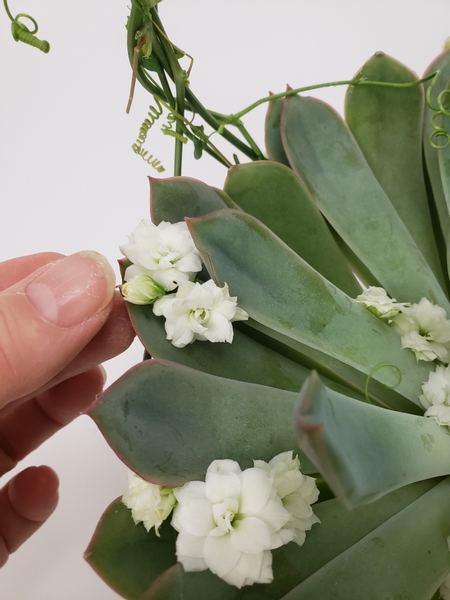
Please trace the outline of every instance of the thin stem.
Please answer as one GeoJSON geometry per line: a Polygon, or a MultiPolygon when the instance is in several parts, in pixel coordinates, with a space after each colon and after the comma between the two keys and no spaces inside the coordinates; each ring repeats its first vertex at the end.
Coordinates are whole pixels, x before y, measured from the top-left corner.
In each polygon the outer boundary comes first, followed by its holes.
{"type": "Polygon", "coordinates": [[[8,16],[12,22],[15,20],[12,15],[9,9],[7,2],[7,0],[4,0],[4,7],[6,12],[8,16]]]}
{"type": "Polygon", "coordinates": [[[244,139],[248,142],[253,151],[258,155],[259,160],[264,160],[266,159],[264,155],[256,143],[247,130],[242,122],[239,122],[238,126],[239,132],[243,135],[244,139]]]}
{"type": "Polygon", "coordinates": [[[357,86],[362,85],[401,88],[406,88],[415,86],[430,80],[435,76],[435,72],[433,74],[417,81],[402,83],[395,83],[376,81],[372,81],[361,79],[347,80],[317,84],[300,88],[292,89],[265,97],[255,102],[246,108],[239,112],[229,116],[230,121],[237,123],[242,117],[261,105],[269,101],[298,94],[316,89],[345,85],[357,86]]]}
{"type": "Polygon", "coordinates": [[[218,133],[220,128],[220,134],[230,143],[236,148],[252,160],[258,160],[258,155],[250,148],[225,128],[221,129],[221,123],[216,120],[213,116],[200,102],[188,87],[186,90],[186,98],[195,112],[201,116],[207,124],[211,126],[218,133]]]}
{"type": "Polygon", "coordinates": [[[232,163],[226,159],[226,158],[212,143],[207,135],[204,134],[200,128],[196,127],[189,122],[185,117],[172,108],[165,102],[162,99],[155,96],[160,102],[164,106],[173,113],[176,118],[180,120],[191,128],[194,134],[206,142],[208,146],[214,153],[223,164],[228,167],[228,168],[232,166],[232,163]]]}

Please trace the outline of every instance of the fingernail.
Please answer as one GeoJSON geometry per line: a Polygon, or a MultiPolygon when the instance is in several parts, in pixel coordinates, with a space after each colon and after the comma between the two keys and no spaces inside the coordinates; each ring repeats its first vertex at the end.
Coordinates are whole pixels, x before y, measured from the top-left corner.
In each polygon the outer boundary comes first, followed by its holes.
{"type": "Polygon", "coordinates": [[[28,284],[25,292],[30,302],[42,317],[57,326],[66,328],[80,324],[92,317],[108,305],[113,296],[115,284],[115,276],[111,266],[102,255],[94,252],[84,251],[67,257],[58,261],[28,284]]]}

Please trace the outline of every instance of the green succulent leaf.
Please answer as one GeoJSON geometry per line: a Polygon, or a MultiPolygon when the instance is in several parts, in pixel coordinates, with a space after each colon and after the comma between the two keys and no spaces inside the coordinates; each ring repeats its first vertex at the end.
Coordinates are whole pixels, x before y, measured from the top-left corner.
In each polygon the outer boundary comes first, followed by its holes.
{"type": "Polygon", "coordinates": [[[284,150],[280,130],[281,117],[284,104],[283,98],[279,98],[269,102],[265,123],[265,143],[269,159],[283,164],[289,167],[290,166],[289,161],[284,150]]]}
{"type": "Polygon", "coordinates": [[[131,511],[118,498],[106,510],[101,518],[91,541],[85,553],[85,558],[90,565],[107,584],[118,593],[129,600],[138,600],[141,595],[158,576],[176,562],[175,547],[176,532],[167,521],[163,524],[160,530],[161,537],[157,537],[153,529],[148,533],[142,524],[135,525],[131,515],[131,511]]]}
{"type": "MultiPolygon", "coordinates": [[[[331,356],[269,328],[254,320],[250,319],[244,323],[239,323],[238,327],[259,342],[295,362],[307,368],[310,374],[312,369],[319,373],[326,386],[341,392],[353,398],[367,402],[366,393],[367,375],[331,356]]],[[[414,414],[423,415],[423,407],[413,404],[394,390],[371,378],[370,383],[370,399],[378,405],[414,414]]]]}
{"type": "MultiPolygon", "coordinates": [[[[445,166],[439,164],[440,151],[433,147],[430,142],[430,137],[433,131],[432,119],[436,113],[425,103],[423,126],[423,149],[428,177],[440,223],[441,229],[445,244],[450,230],[450,196],[447,184],[445,191],[443,185],[443,177],[447,177],[445,170],[441,176],[441,169],[445,166]]],[[[432,103],[436,105],[438,95],[447,87],[450,79],[450,50],[447,50],[437,57],[431,64],[423,76],[427,76],[439,70],[441,73],[434,87],[431,96],[432,103]]],[[[432,82],[427,82],[423,85],[427,91],[432,82]]]]}
{"type": "Polygon", "coordinates": [[[239,165],[229,169],[224,188],[228,195],[245,211],[261,221],[266,225],[301,257],[326,278],[349,295],[354,297],[360,293],[360,287],[328,228],[326,223],[313,201],[309,192],[299,177],[290,169],[278,163],[267,161],[239,165]]]}
{"type": "Polygon", "coordinates": [[[325,387],[314,372],[305,384],[300,394],[299,405],[296,414],[296,421],[300,447],[317,467],[336,496],[350,507],[371,502],[393,490],[416,481],[450,474],[450,433],[431,419],[388,410],[356,401],[325,387]]]}
{"type": "Polygon", "coordinates": [[[360,598],[366,600],[394,599],[403,600],[427,600],[434,595],[450,568],[450,555],[446,538],[449,534],[450,479],[448,478],[425,494],[319,570],[289,593],[283,596],[283,600],[344,600],[360,598]]]}
{"type": "MultiPolygon", "coordinates": [[[[343,554],[398,513],[402,511],[433,488],[438,481],[434,480],[407,486],[369,505],[357,508],[350,512],[337,500],[324,501],[314,506],[314,511],[322,522],[308,531],[305,543],[301,547],[293,543],[284,546],[273,551],[273,563],[274,581],[270,584],[246,586],[240,590],[228,585],[208,571],[197,573],[186,573],[180,565],[172,566],[152,584],[139,600],[197,600],[201,598],[214,598],[214,600],[278,600],[302,582],[306,580],[329,562],[343,554]]],[[[372,574],[377,577],[383,576],[385,568],[392,567],[392,563],[381,564],[379,571],[372,574]]]]}
{"type": "Polygon", "coordinates": [[[309,370],[294,362],[252,339],[239,331],[235,330],[232,344],[222,343],[197,342],[180,349],[176,347],[166,339],[164,324],[164,318],[154,316],[151,306],[140,306],[132,304],[127,305],[132,324],[145,348],[152,357],[176,362],[198,370],[222,377],[298,392],[306,379],[311,374],[309,370]]]}
{"type": "MultiPolygon", "coordinates": [[[[346,121],[369,166],[442,286],[445,286],[442,268],[440,263],[431,222],[422,164],[422,130],[424,94],[421,86],[401,88],[374,86],[350,86],[347,90],[345,112],[346,121]]],[[[354,78],[375,81],[405,83],[417,81],[417,76],[405,66],[386,54],[378,52],[364,65],[354,78]]]]}
{"type": "MultiPolygon", "coordinates": [[[[188,225],[210,273],[219,284],[228,283],[231,295],[237,295],[239,304],[254,320],[275,331],[331,356],[368,375],[378,364],[389,363],[394,364],[404,376],[396,388],[397,392],[418,406],[422,383],[427,380],[431,369],[430,365],[417,364],[412,352],[402,350],[398,334],[326,280],[254,217],[238,211],[228,210],[217,212],[199,219],[188,219],[188,225]]],[[[373,378],[388,385],[392,385],[392,374],[385,369],[380,369],[373,374],[373,378]]]]}
{"type": "Polygon", "coordinates": [[[151,198],[151,210],[152,220],[156,225],[163,221],[174,223],[182,221],[186,217],[198,217],[216,210],[226,208],[226,205],[219,196],[211,187],[204,183],[195,179],[186,177],[173,177],[164,179],[150,178],[151,198]]]}
{"type": "MultiPolygon", "coordinates": [[[[109,444],[125,463],[146,479],[172,487],[181,485],[190,480],[203,479],[207,468],[213,460],[223,457],[238,461],[242,469],[253,465],[253,459],[269,460],[279,453],[296,447],[292,416],[298,394],[264,386],[217,377],[173,363],[155,360],[143,362],[126,373],[105,392],[100,401],[90,412],[109,444]]],[[[300,453],[300,461],[305,472],[314,472],[314,466],[300,453]]]]}
{"type": "Polygon", "coordinates": [[[315,99],[294,96],[287,98],[282,120],[282,133],[285,149],[292,167],[307,184],[325,218],[392,297],[400,301],[418,302],[424,296],[450,312],[450,304],[438,281],[388,198],[373,174],[355,140],[338,114],[326,104],[315,99]]]}

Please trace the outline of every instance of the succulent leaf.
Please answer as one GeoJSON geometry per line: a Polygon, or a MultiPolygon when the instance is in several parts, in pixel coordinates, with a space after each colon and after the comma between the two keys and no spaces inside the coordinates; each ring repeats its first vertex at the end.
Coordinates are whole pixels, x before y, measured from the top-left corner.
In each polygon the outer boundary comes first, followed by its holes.
{"type": "MultiPolygon", "coordinates": [[[[240,306],[256,321],[271,329],[339,360],[367,375],[377,365],[388,362],[393,364],[405,375],[395,390],[416,405],[420,405],[418,398],[423,381],[427,380],[431,366],[416,363],[413,353],[402,350],[398,334],[326,280],[254,217],[238,211],[228,210],[217,212],[199,219],[188,220],[189,227],[210,273],[222,284],[226,281],[232,293],[238,296],[240,306]]],[[[391,378],[381,368],[372,377],[377,380],[392,386],[391,378]]]]}
{"type": "MultiPolygon", "coordinates": [[[[114,451],[139,475],[153,482],[171,487],[183,485],[186,481],[202,479],[210,463],[218,457],[226,457],[237,461],[244,467],[252,466],[254,457],[267,461],[279,453],[297,447],[291,418],[298,394],[279,389],[217,377],[180,365],[163,361],[151,360],[139,364],[113,384],[90,413],[114,451]]],[[[299,458],[304,472],[309,473],[316,471],[309,460],[300,452],[299,458]]]]}
{"type": "Polygon", "coordinates": [[[302,388],[296,415],[296,421],[300,447],[317,467],[336,496],[350,507],[371,502],[393,490],[416,481],[450,474],[450,436],[447,430],[431,419],[388,410],[354,400],[325,387],[314,372],[302,388]]]}
{"type": "MultiPolygon", "coordinates": [[[[420,86],[401,88],[370,86],[350,86],[347,90],[345,112],[346,121],[369,166],[442,286],[445,284],[433,233],[422,165],[422,130],[424,97],[423,90],[420,86]]],[[[402,83],[417,81],[417,76],[405,66],[389,56],[379,52],[372,57],[358,73],[355,79],[402,83]]]]}
{"type": "Polygon", "coordinates": [[[391,296],[401,301],[418,302],[424,295],[450,312],[450,305],[447,297],[429,266],[389,199],[372,172],[356,142],[343,121],[332,108],[317,99],[292,96],[287,99],[282,121],[282,133],[286,152],[293,168],[306,183],[317,202],[319,208],[331,225],[391,296]]]}
{"type": "Polygon", "coordinates": [[[348,263],[339,249],[324,219],[314,203],[309,192],[299,177],[290,169],[278,163],[263,161],[234,166],[229,170],[224,186],[225,190],[244,211],[254,216],[266,225],[281,239],[300,256],[327,279],[353,298],[360,293],[360,286],[354,276],[348,263]]]}

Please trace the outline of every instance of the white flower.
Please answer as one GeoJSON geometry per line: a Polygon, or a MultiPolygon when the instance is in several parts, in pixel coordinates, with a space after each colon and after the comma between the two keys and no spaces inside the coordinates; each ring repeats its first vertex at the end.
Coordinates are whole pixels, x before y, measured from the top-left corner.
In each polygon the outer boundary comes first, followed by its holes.
{"type": "Polygon", "coordinates": [[[267,471],[257,468],[249,468],[242,472],[237,462],[230,460],[215,460],[208,469],[205,483],[198,481],[189,482],[174,492],[178,502],[173,514],[172,524],[179,533],[176,544],[177,557],[186,571],[201,571],[208,568],[226,582],[239,588],[256,583],[269,583],[273,580],[271,550],[291,541],[294,536],[293,530],[282,529],[291,516],[283,507],[272,480],[267,471]]]}
{"type": "Polygon", "coordinates": [[[444,309],[429,302],[426,298],[422,298],[418,304],[413,304],[409,307],[404,308],[401,313],[394,317],[391,324],[393,328],[402,335],[402,348],[409,348],[413,350],[416,356],[417,360],[432,361],[437,359],[446,363],[449,357],[448,344],[450,341],[450,321],[447,320],[446,314],[444,309]]]}
{"type": "Polygon", "coordinates": [[[162,523],[170,514],[176,503],[176,499],[172,488],[157,485],[146,481],[134,473],[130,471],[128,477],[128,489],[122,497],[122,502],[131,510],[133,519],[136,524],[142,522],[148,532],[153,526],[157,535],[159,536],[159,529],[162,523]]]}
{"type": "Polygon", "coordinates": [[[284,507],[290,514],[290,519],[283,528],[293,529],[295,533],[293,541],[302,546],[306,536],[306,531],[310,530],[313,524],[320,522],[310,506],[317,501],[319,494],[314,478],[302,474],[300,470],[300,462],[298,457],[293,458],[293,451],[280,453],[268,463],[258,460],[253,462],[255,467],[263,469],[268,472],[273,479],[275,487],[284,507]]]}
{"type": "Polygon", "coordinates": [[[361,294],[356,297],[356,302],[363,305],[371,312],[378,317],[384,319],[390,319],[395,316],[406,307],[411,305],[408,303],[397,303],[395,299],[389,297],[384,289],[380,287],[370,286],[361,294]]]}
{"type": "Polygon", "coordinates": [[[142,220],[134,232],[128,237],[129,243],[121,246],[120,250],[133,264],[126,269],[124,280],[127,281],[138,275],[149,275],[167,291],[175,289],[180,281],[187,281],[192,280],[197,272],[201,270],[201,260],[199,252],[195,246],[189,231],[185,222],[172,224],[164,221],[157,226],[149,220],[142,220]]]}
{"type": "Polygon", "coordinates": [[[128,302],[139,305],[150,304],[165,294],[165,289],[151,277],[147,275],[137,275],[124,283],[121,287],[121,292],[124,299],[128,302]]]}
{"type": "Polygon", "coordinates": [[[435,373],[430,373],[428,381],[422,385],[423,396],[422,394],[419,399],[426,410],[425,416],[434,418],[439,425],[450,426],[450,366],[446,367],[437,365],[435,373]]]}
{"type": "Polygon", "coordinates": [[[238,320],[244,320],[248,318],[248,314],[237,306],[237,298],[229,296],[228,286],[225,284],[223,288],[218,287],[212,279],[203,284],[188,282],[180,282],[179,287],[176,294],[169,294],[156,301],[153,307],[154,314],[158,316],[163,315],[166,319],[165,328],[168,340],[172,340],[174,346],[181,348],[197,340],[216,342],[232,342],[233,336],[233,329],[231,323],[238,320]]]}

